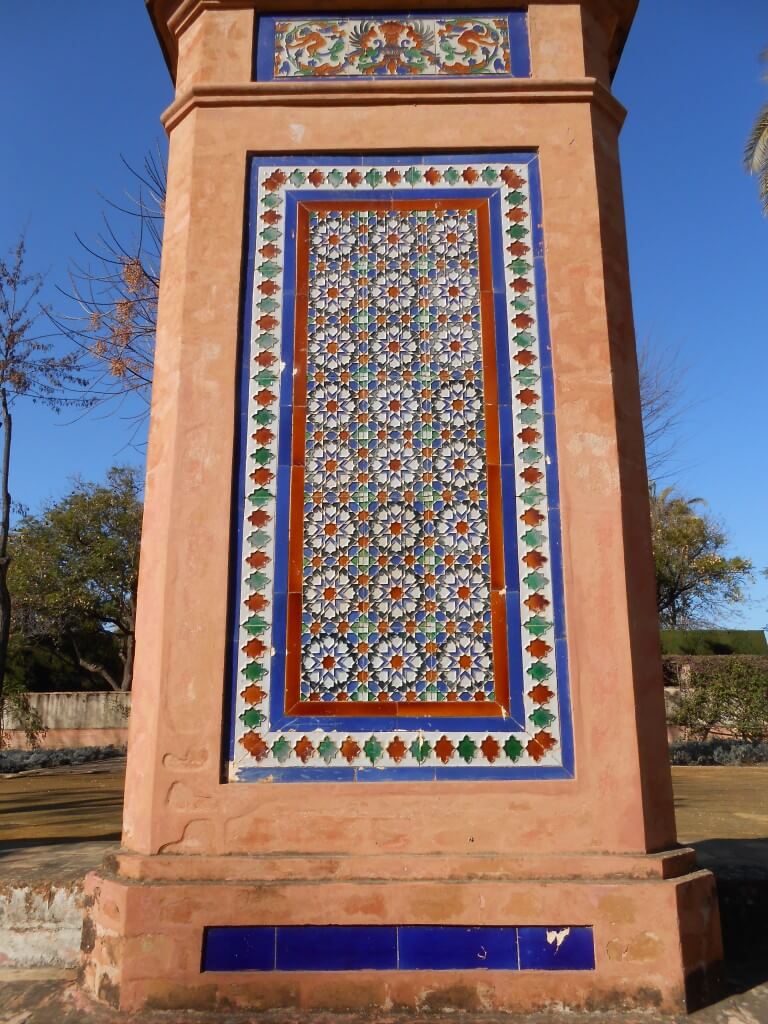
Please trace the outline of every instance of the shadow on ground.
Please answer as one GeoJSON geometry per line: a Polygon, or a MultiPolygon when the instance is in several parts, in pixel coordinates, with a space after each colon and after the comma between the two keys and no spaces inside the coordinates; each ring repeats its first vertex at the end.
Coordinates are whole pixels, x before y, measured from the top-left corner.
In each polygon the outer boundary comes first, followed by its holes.
{"type": "Polygon", "coordinates": [[[24,844],[38,843],[47,845],[69,842],[120,840],[124,779],[123,763],[118,765],[93,767],[88,770],[59,770],[5,777],[0,786],[0,833],[3,838],[0,850],[19,849],[24,844]]]}
{"type": "Polygon", "coordinates": [[[745,992],[768,981],[768,864],[768,838],[741,839],[713,838],[689,844],[696,850],[699,866],[711,870],[716,877],[722,929],[728,987],[731,992],[745,992]]]}

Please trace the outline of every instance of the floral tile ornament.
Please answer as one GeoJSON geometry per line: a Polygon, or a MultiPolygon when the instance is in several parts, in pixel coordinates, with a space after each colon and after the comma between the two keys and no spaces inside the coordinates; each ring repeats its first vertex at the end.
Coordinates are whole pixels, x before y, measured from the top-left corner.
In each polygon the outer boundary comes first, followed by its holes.
{"type": "Polygon", "coordinates": [[[531,155],[513,156],[402,158],[260,158],[252,161],[246,337],[241,394],[240,478],[235,525],[239,558],[233,581],[231,780],[325,779],[570,777],[573,770],[562,594],[553,398],[548,340],[536,161],[531,155]]]}
{"type": "Polygon", "coordinates": [[[524,10],[502,14],[463,12],[437,16],[380,15],[363,17],[311,18],[263,17],[259,19],[257,50],[257,78],[266,80],[404,77],[463,78],[482,76],[523,77],[530,74],[526,20],[524,10]]]}

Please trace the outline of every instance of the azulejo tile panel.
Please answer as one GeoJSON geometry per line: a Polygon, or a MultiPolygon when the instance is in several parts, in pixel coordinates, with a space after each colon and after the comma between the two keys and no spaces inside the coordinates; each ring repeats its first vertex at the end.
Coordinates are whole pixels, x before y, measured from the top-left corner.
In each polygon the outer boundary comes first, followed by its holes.
{"type": "Polygon", "coordinates": [[[231,779],[351,779],[496,777],[570,775],[572,762],[561,582],[555,440],[540,225],[536,159],[518,154],[477,158],[291,158],[253,160],[245,339],[241,396],[240,482],[236,529],[239,554],[233,601],[231,779]]]}
{"type": "Polygon", "coordinates": [[[436,77],[463,78],[482,76],[522,77],[530,73],[525,11],[505,13],[458,12],[439,16],[414,16],[398,14],[357,17],[264,17],[260,19],[257,52],[257,78],[278,80],[305,79],[436,77]]]}

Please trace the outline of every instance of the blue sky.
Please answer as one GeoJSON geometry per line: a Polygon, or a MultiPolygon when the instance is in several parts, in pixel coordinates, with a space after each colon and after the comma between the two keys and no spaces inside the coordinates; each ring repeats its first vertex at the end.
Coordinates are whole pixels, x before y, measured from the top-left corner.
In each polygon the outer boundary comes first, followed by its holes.
{"type": "MultiPolygon", "coordinates": [[[[706,498],[712,512],[726,523],[736,552],[752,559],[758,567],[768,566],[768,477],[765,454],[768,433],[766,279],[768,267],[768,221],[760,216],[755,184],[740,168],[743,143],[760,104],[768,100],[768,85],[762,83],[758,52],[768,45],[768,8],[763,0],[742,0],[727,10],[717,0],[697,0],[693,17],[690,0],[643,0],[613,90],[630,111],[622,136],[622,154],[637,338],[650,338],[653,346],[675,350],[687,370],[681,381],[682,399],[692,406],[679,433],[673,481],[688,495],[706,498]]],[[[47,273],[47,299],[58,302],[55,284],[65,285],[67,261],[79,254],[75,234],[94,239],[105,204],[99,193],[118,200],[132,185],[119,156],[139,166],[145,153],[164,137],[157,117],[173,96],[170,82],[141,0],[26,0],[1,6],[0,35],[5,44],[0,76],[4,105],[5,160],[0,161],[0,245],[6,250],[22,228],[27,230],[30,266],[47,273]]],[[[97,480],[113,462],[141,462],[142,455],[130,446],[132,427],[125,417],[91,414],[81,419],[18,407],[11,479],[13,498],[34,509],[46,498],[63,494],[73,473],[97,480]]],[[[723,623],[755,628],[768,625],[768,581],[758,581],[742,618],[723,623]]]]}

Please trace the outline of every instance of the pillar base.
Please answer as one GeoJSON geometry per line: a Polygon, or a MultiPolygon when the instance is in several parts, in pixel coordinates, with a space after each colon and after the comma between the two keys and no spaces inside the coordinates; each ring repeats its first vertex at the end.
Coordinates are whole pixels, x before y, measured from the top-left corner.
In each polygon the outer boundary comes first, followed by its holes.
{"type": "MultiPolygon", "coordinates": [[[[558,1005],[583,1010],[653,1007],[668,1011],[691,1010],[717,996],[722,952],[714,878],[709,871],[696,870],[693,850],[681,849],[654,855],[453,856],[343,857],[292,856],[240,857],[118,855],[106,870],[87,876],[88,909],[84,931],[85,982],[96,997],[121,1009],[295,1008],[353,1012],[364,1008],[530,1012],[558,1005]],[[361,941],[381,948],[383,969],[304,969],[295,949],[303,943],[300,926],[358,926],[361,941]],[[248,927],[267,950],[274,936],[276,958],[258,963],[235,956],[225,970],[206,968],[203,952],[206,928],[248,927]],[[429,969],[414,969],[404,950],[415,925],[448,928],[446,951],[431,932],[429,969]],[[481,959],[489,955],[493,966],[468,969],[455,945],[472,928],[493,928],[495,932],[476,932],[481,959]],[[389,962],[386,946],[392,940],[398,949],[389,962]],[[578,932],[581,954],[570,960],[578,932]],[[594,967],[587,950],[594,942],[594,967]]],[[[328,961],[328,935],[342,936],[341,931],[311,933],[324,937],[308,954],[328,961]]],[[[207,967],[222,965],[207,955],[207,967]]]]}

